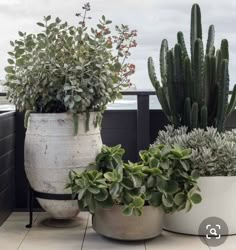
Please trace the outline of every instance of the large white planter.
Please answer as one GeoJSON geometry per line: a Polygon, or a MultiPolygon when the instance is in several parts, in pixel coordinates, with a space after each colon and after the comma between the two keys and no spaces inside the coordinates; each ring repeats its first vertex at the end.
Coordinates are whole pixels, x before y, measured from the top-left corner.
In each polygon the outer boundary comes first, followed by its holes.
{"type": "Polygon", "coordinates": [[[187,214],[185,211],[177,212],[173,214],[168,214],[164,216],[164,229],[176,232],[185,234],[198,235],[198,228],[202,221],[208,217],[218,217],[224,220],[228,226],[229,230],[229,234],[236,234],[236,176],[232,177],[222,177],[201,177],[199,180],[199,186],[201,190],[201,194],[203,199],[201,203],[194,206],[187,214]]]}
{"type": "MultiPolygon", "coordinates": [[[[89,131],[86,131],[86,116],[81,114],[79,116],[79,127],[77,136],[73,135],[74,127],[73,118],[71,114],[64,113],[52,114],[37,114],[32,113],[30,116],[25,141],[25,168],[26,174],[31,186],[35,191],[54,194],[63,194],[72,192],[68,189],[64,189],[68,180],[68,175],[70,170],[83,170],[88,167],[89,164],[95,160],[96,155],[100,152],[102,145],[100,131],[99,127],[94,127],[94,121],[96,113],[91,113],[89,124],[89,131]]],[[[38,199],[40,205],[56,219],[66,219],[74,217],[79,213],[77,201],[54,200],[38,199]]]]}
{"type": "Polygon", "coordinates": [[[93,227],[96,232],[104,236],[115,239],[122,240],[140,240],[149,239],[157,236],[161,234],[163,226],[163,212],[162,208],[158,208],[150,206],[143,206],[143,212],[141,216],[124,216],[122,213],[123,207],[118,205],[116,205],[109,209],[102,208],[98,208],[93,216],[93,227]]]}

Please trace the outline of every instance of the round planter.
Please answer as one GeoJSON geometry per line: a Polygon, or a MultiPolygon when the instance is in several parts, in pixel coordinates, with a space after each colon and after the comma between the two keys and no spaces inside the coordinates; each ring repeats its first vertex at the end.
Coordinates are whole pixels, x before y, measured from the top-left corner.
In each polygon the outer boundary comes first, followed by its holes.
{"type": "Polygon", "coordinates": [[[126,216],[122,215],[122,206],[117,205],[110,209],[98,208],[93,216],[93,227],[96,232],[104,236],[115,239],[122,240],[127,240],[131,241],[136,240],[141,240],[153,238],[161,234],[162,230],[163,212],[162,208],[157,208],[150,206],[146,206],[143,208],[143,212],[141,216],[126,216]]]}
{"type": "MultiPolygon", "coordinates": [[[[54,194],[63,194],[70,193],[71,189],[64,189],[69,180],[68,175],[70,170],[82,171],[92,162],[94,162],[96,155],[100,152],[102,145],[100,131],[99,127],[94,127],[94,121],[96,113],[91,113],[89,123],[89,131],[86,131],[86,116],[83,114],[79,114],[79,122],[78,135],[74,137],[74,124],[72,115],[65,113],[57,113],[43,114],[31,113],[29,120],[25,140],[25,171],[30,184],[35,191],[54,194]]],[[[56,219],[67,219],[75,217],[79,213],[77,201],[55,200],[38,199],[40,205],[56,219]]]]}
{"type": "Polygon", "coordinates": [[[218,217],[224,220],[228,226],[229,230],[229,234],[236,234],[236,198],[235,200],[236,192],[236,176],[231,177],[229,176],[226,177],[220,176],[216,177],[203,177],[199,178],[199,186],[201,190],[202,200],[200,204],[196,205],[187,213],[184,211],[177,212],[173,214],[168,214],[164,216],[164,229],[175,232],[180,233],[194,235],[199,235],[198,230],[199,226],[203,220],[209,217],[218,217]]]}

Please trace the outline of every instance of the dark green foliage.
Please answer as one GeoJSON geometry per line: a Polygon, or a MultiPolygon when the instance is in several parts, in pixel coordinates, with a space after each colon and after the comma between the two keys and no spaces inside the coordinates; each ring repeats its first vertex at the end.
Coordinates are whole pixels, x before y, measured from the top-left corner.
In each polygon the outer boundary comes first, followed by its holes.
{"type": "Polygon", "coordinates": [[[216,51],[214,46],[215,34],[215,30],[213,25],[209,26],[207,43],[205,53],[202,38],[201,14],[199,5],[194,4],[192,8],[191,17],[191,32],[190,37],[191,56],[189,56],[185,45],[184,37],[182,32],[177,32],[177,44],[172,48],[168,49],[168,43],[166,39],[162,41],[160,57],[161,85],[157,79],[154,64],[152,58],[148,58],[148,69],[150,78],[155,89],[160,103],[170,122],[176,127],[186,125],[189,129],[196,128],[205,128],[208,126],[214,126],[220,131],[224,131],[224,125],[227,118],[235,108],[236,104],[236,86],[228,103],[229,89],[229,79],[228,66],[229,58],[228,41],[225,39],[222,40],[220,49],[216,51]]]}
{"type": "Polygon", "coordinates": [[[125,164],[122,159],[124,152],[120,145],[113,147],[103,146],[102,150],[98,155],[96,161],[96,170],[87,170],[82,173],[71,171],[69,175],[69,182],[66,188],[70,188],[74,196],[78,195],[79,206],[83,209],[88,209],[91,213],[95,213],[97,207],[102,207],[107,208],[116,205],[123,205],[123,215],[129,216],[134,215],[141,216],[143,205],[150,205],[154,207],[161,207],[166,213],[184,210],[189,211],[193,205],[201,202],[200,191],[197,184],[197,179],[200,174],[197,170],[193,170],[190,165],[191,150],[182,148],[177,145],[173,146],[166,146],[162,144],[140,152],[140,162],[136,163],[129,162],[125,164]]]}

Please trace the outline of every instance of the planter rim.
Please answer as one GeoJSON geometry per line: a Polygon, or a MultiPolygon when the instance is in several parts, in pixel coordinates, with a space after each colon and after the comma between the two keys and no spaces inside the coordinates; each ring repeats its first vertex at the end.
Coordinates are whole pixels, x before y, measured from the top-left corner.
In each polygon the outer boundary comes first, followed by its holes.
{"type": "Polygon", "coordinates": [[[198,180],[201,179],[217,179],[232,178],[236,178],[236,176],[200,176],[198,180]]]}
{"type": "MultiPolygon", "coordinates": [[[[64,116],[62,115],[66,116],[70,116],[74,114],[69,112],[53,113],[43,113],[37,112],[33,112],[29,114],[31,115],[29,116],[60,116],[58,115],[64,116]]],[[[87,113],[93,114],[93,113],[95,114],[101,111],[91,111],[87,113]]],[[[79,115],[86,115],[87,112],[79,112],[81,113],[76,113],[79,115]]]]}
{"type": "MultiPolygon", "coordinates": [[[[65,113],[31,113],[29,119],[38,120],[46,119],[47,120],[52,120],[65,119],[72,118],[73,114],[72,113],[68,113],[64,112],[65,113]]],[[[86,117],[86,113],[78,113],[78,116],[79,118],[86,117]]],[[[89,112],[90,116],[94,117],[97,113],[98,112],[89,112]]]]}

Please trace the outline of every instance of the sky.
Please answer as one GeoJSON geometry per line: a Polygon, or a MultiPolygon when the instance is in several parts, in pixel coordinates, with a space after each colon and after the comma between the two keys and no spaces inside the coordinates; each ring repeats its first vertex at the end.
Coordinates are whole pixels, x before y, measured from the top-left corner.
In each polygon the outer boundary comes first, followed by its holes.
{"type": "MultiPolygon", "coordinates": [[[[159,74],[159,55],[160,45],[163,38],[167,39],[169,43],[169,47],[173,47],[176,42],[176,33],[183,30],[188,49],[189,47],[190,19],[190,13],[191,7],[194,2],[187,0],[90,0],[91,10],[90,14],[92,17],[91,24],[97,23],[98,18],[104,15],[113,21],[113,25],[126,24],[132,29],[138,29],[138,35],[137,39],[138,45],[132,52],[130,61],[136,65],[136,72],[132,80],[137,89],[151,89],[152,87],[148,77],[147,66],[147,57],[152,56],[155,60],[158,76],[159,74]]],[[[41,28],[36,25],[36,22],[41,21],[44,16],[51,15],[56,18],[57,16],[71,24],[76,24],[77,20],[74,14],[81,11],[81,6],[88,1],[76,0],[0,0],[0,79],[4,80],[5,77],[4,68],[7,64],[7,53],[11,48],[8,41],[18,39],[18,31],[29,32],[39,32],[41,28]]],[[[220,46],[221,39],[226,38],[229,40],[230,50],[230,83],[231,89],[236,80],[236,71],[233,66],[236,65],[236,1],[232,0],[200,0],[195,2],[200,5],[202,14],[203,34],[204,45],[206,43],[208,26],[214,23],[216,31],[216,49],[220,46]]]]}

